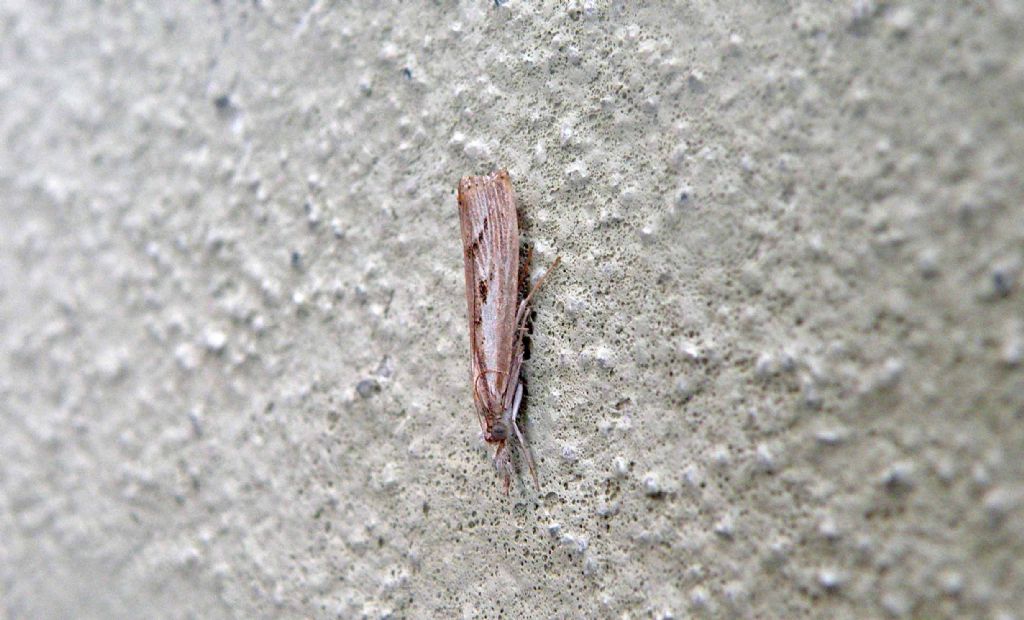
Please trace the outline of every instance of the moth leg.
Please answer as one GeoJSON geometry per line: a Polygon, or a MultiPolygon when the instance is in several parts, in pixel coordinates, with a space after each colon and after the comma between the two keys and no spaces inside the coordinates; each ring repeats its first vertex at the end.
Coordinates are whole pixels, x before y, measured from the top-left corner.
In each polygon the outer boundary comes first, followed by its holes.
{"type": "MultiPolygon", "coordinates": [[[[513,372],[509,374],[509,379],[518,378],[524,349],[523,341],[527,333],[527,323],[529,316],[529,304],[533,296],[543,283],[550,273],[560,262],[560,257],[559,255],[545,273],[541,277],[521,302],[516,315],[515,347],[517,358],[514,363],[513,372]]],[[[506,407],[508,407],[512,392],[508,392],[506,398],[506,407]]]]}
{"type": "Polygon", "coordinates": [[[522,448],[523,455],[535,484],[535,489],[540,490],[539,482],[531,452],[523,434],[519,428],[517,419],[522,397],[523,385],[521,381],[516,389],[514,402],[509,414],[509,421],[508,425],[513,428],[522,448]]]}
{"type": "Polygon", "coordinates": [[[541,286],[552,270],[556,268],[560,262],[561,257],[557,256],[552,264],[538,280],[531,289],[525,298],[521,302],[517,311],[516,320],[517,326],[521,328],[525,326],[525,322],[528,308],[533,296],[541,286]]]}

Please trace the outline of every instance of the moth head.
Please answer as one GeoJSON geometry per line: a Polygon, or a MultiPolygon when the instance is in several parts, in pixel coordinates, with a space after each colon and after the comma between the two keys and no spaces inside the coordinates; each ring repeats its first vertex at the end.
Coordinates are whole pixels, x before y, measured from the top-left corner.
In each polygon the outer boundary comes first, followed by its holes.
{"type": "Polygon", "coordinates": [[[507,429],[505,425],[502,421],[498,421],[489,428],[488,435],[488,441],[493,442],[501,442],[507,440],[507,429]]]}

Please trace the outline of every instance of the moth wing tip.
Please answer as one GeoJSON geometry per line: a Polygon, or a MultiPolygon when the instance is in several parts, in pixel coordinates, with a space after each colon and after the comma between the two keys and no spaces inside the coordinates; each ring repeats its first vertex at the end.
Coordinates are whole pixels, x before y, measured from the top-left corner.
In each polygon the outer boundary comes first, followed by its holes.
{"type": "Polygon", "coordinates": [[[460,209],[466,208],[467,206],[468,195],[473,186],[473,177],[469,176],[465,176],[460,179],[457,188],[457,199],[460,209]]]}

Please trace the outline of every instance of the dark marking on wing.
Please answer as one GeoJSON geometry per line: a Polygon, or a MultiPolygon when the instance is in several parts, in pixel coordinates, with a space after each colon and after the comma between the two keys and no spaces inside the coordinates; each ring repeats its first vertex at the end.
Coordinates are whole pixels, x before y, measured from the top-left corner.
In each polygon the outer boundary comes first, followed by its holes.
{"type": "Polygon", "coordinates": [[[487,231],[489,219],[488,217],[484,217],[481,223],[480,231],[477,235],[475,240],[475,244],[478,245],[482,243],[485,235],[487,231]]]}

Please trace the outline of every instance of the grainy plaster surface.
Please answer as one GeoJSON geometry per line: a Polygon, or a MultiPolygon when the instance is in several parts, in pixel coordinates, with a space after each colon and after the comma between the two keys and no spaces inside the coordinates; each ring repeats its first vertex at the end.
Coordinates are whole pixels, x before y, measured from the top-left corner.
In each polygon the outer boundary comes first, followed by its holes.
{"type": "Polygon", "coordinates": [[[427,618],[942,617],[1021,618],[1024,589],[1024,3],[907,1],[451,2],[117,2],[5,0],[0,14],[0,614],[10,618],[209,617],[427,618]],[[537,299],[525,425],[539,464],[540,493],[520,478],[505,498],[471,410],[461,248],[454,190],[458,177],[503,166],[512,174],[537,272],[560,254],[564,261],[537,299]]]}

